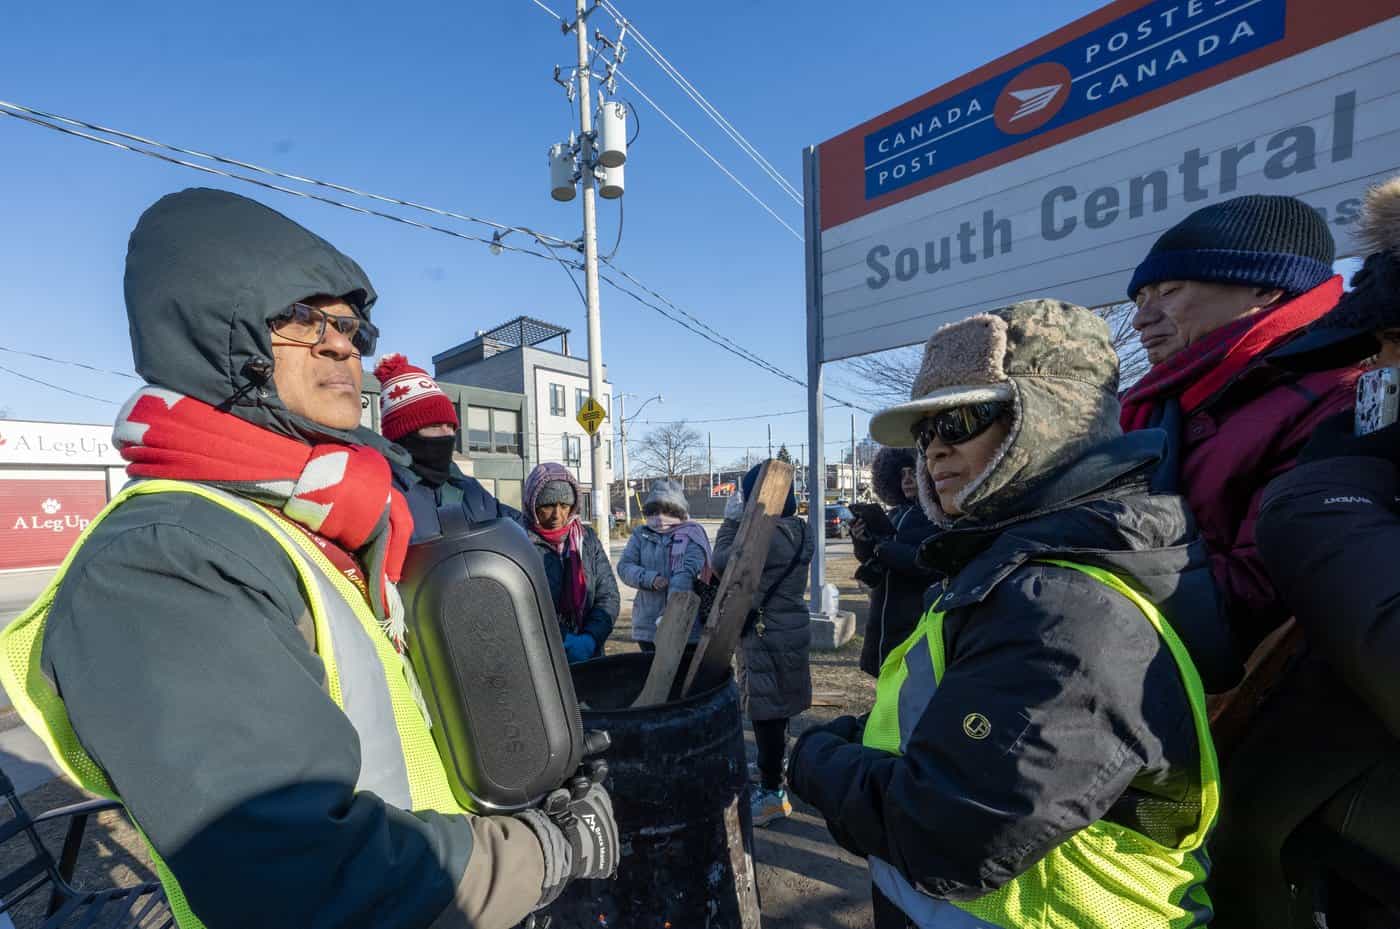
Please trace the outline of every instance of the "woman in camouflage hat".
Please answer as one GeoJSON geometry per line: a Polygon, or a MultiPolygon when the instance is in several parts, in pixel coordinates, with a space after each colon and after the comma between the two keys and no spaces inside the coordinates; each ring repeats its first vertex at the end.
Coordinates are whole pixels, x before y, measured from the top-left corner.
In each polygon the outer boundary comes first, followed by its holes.
{"type": "Polygon", "coordinates": [[[1082,307],[1039,299],[952,323],[932,335],[910,401],[876,415],[871,436],[890,446],[914,440],[923,460],[917,474],[921,504],[940,530],[922,545],[920,559],[945,578],[928,591],[931,607],[881,668],[875,708],[867,719],[844,718],[805,733],[792,755],[792,790],[820,810],[843,847],[868,859],[876,889],[876,926],[883,927],[1204,926],[1210,919],[1204,842],[1217,814],[1219,787],[1201,683],[1231,683],[1236,673],[1206,556],[1182,498],[1149,487],[1165,438],[1155,429],[1124,436],[1118,424],[1118,368],[1105,323],[1082,307]]]}

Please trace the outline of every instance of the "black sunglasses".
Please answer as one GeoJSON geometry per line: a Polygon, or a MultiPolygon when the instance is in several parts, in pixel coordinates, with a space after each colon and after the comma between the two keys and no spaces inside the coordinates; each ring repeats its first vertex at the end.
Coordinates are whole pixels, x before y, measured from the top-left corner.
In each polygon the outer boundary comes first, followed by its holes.
{"type": "Polygon", "coordinates": [[[911,430],[920,449],[926,449],[935,437],[944,444],[952,446],[967,442],[988,429],[1007,413],[1010,404],[1003,401],[989,401],[961,406],[941,411],[919,421],[911,430]]]}
{"type": "Polygon", "coordinates": [[[285,311],[269,321],[269,328],[279,336],[294,343],[313,346],[324,342],[328,321],[341,334],[349,340],[356,351],[362,356],[373,354],[379,334],[377,327],[356,315],[346,316],[331,315],[320,309],[301,303],[294,303],[285,311]]]}

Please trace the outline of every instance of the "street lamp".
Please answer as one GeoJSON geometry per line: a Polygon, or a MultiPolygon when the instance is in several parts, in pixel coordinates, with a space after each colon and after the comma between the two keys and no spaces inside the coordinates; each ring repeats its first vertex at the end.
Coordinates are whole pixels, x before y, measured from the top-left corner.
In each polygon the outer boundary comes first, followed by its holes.
{"type": "MultiPolygon", "coordinates": [[[[624,400],[627,396],[636,397],[640,395],[622,393],[615,396],[618,407],[618,420],[621,445],[621,462],[624,496],[624,510],[625,524],[630,525],[630,501],[631,497],[627,458],[627,421],[624,400]]],[[[642,402],[631,418],[635,419],[650,402],[655,401],[664,404],[664,397],[660,393],[642,402]]]]}

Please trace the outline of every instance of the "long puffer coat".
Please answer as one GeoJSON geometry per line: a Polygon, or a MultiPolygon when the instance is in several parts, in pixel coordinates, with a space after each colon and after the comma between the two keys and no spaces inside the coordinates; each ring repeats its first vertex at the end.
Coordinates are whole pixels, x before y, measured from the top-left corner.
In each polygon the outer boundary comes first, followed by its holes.
{"type": "MultiPolygon", "coordinates": [[[[815,541],[802,518],[791,516],[778,518],[752,608],[757,609],[768,598],[764,609],[762,637],[755,630],[741,638],[738,667],[740,689],[744,708],[751,720],[787,719],[799,714],[811,706],[812,690],[810,671],[810,615],[806,601],[807,571],[815,550],[815,541]]],[[[717,534],[713,562],[717,571],[723,571],[740,524],[734,520],[726,520],[717,534]]]]}

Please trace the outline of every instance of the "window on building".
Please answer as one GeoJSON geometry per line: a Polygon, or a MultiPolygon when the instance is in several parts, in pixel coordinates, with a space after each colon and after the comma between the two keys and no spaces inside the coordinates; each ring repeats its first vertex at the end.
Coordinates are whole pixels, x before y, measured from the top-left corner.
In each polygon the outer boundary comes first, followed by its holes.
{"type": "Polygon", "coordinates": [[[519,455],[521,447],[519,420],[519,414],[514,411],[497,409],[492,411],[493,426],[492,427],[494,452],[519,455]]]}
{"type": "Polygon", "coordinates": [[[550,391],[550,411],[552,415],[561,416],[567,415],[566,404],[565,389],[563,385],[550,383],[549,387],[550,391]]]}
{"type": "Polygon", "coordinates": [[[605,463],[610,469],[612,466],[612,441],[605,441],[605,463]]]}
{"type": "Polygon", "coordinates": [[[563,437],[563,445],[565,464],[574,467],[580,467],[582,462],[581,455],[581,441],[580,437],[566,434],[563,437]]]}
{"type": "Polygon", "coordinates": [[[575,395],[576,401],[575,406],[576,412],[583,409],[588,397],[586,389],[576,388],[575,395]]]}
{"type": "Polygon", "coordinates": [[[612,413],[611,398],[609,394],[603,394],[602,405],[607,414],[610,421],[612,413]]]}
{"type": "Polygon", "coordinates": [[[491,411],[485,408],[469,407],[467,414],[467,435],[469,452],[492,452],[491,431],[491,411]]]}

